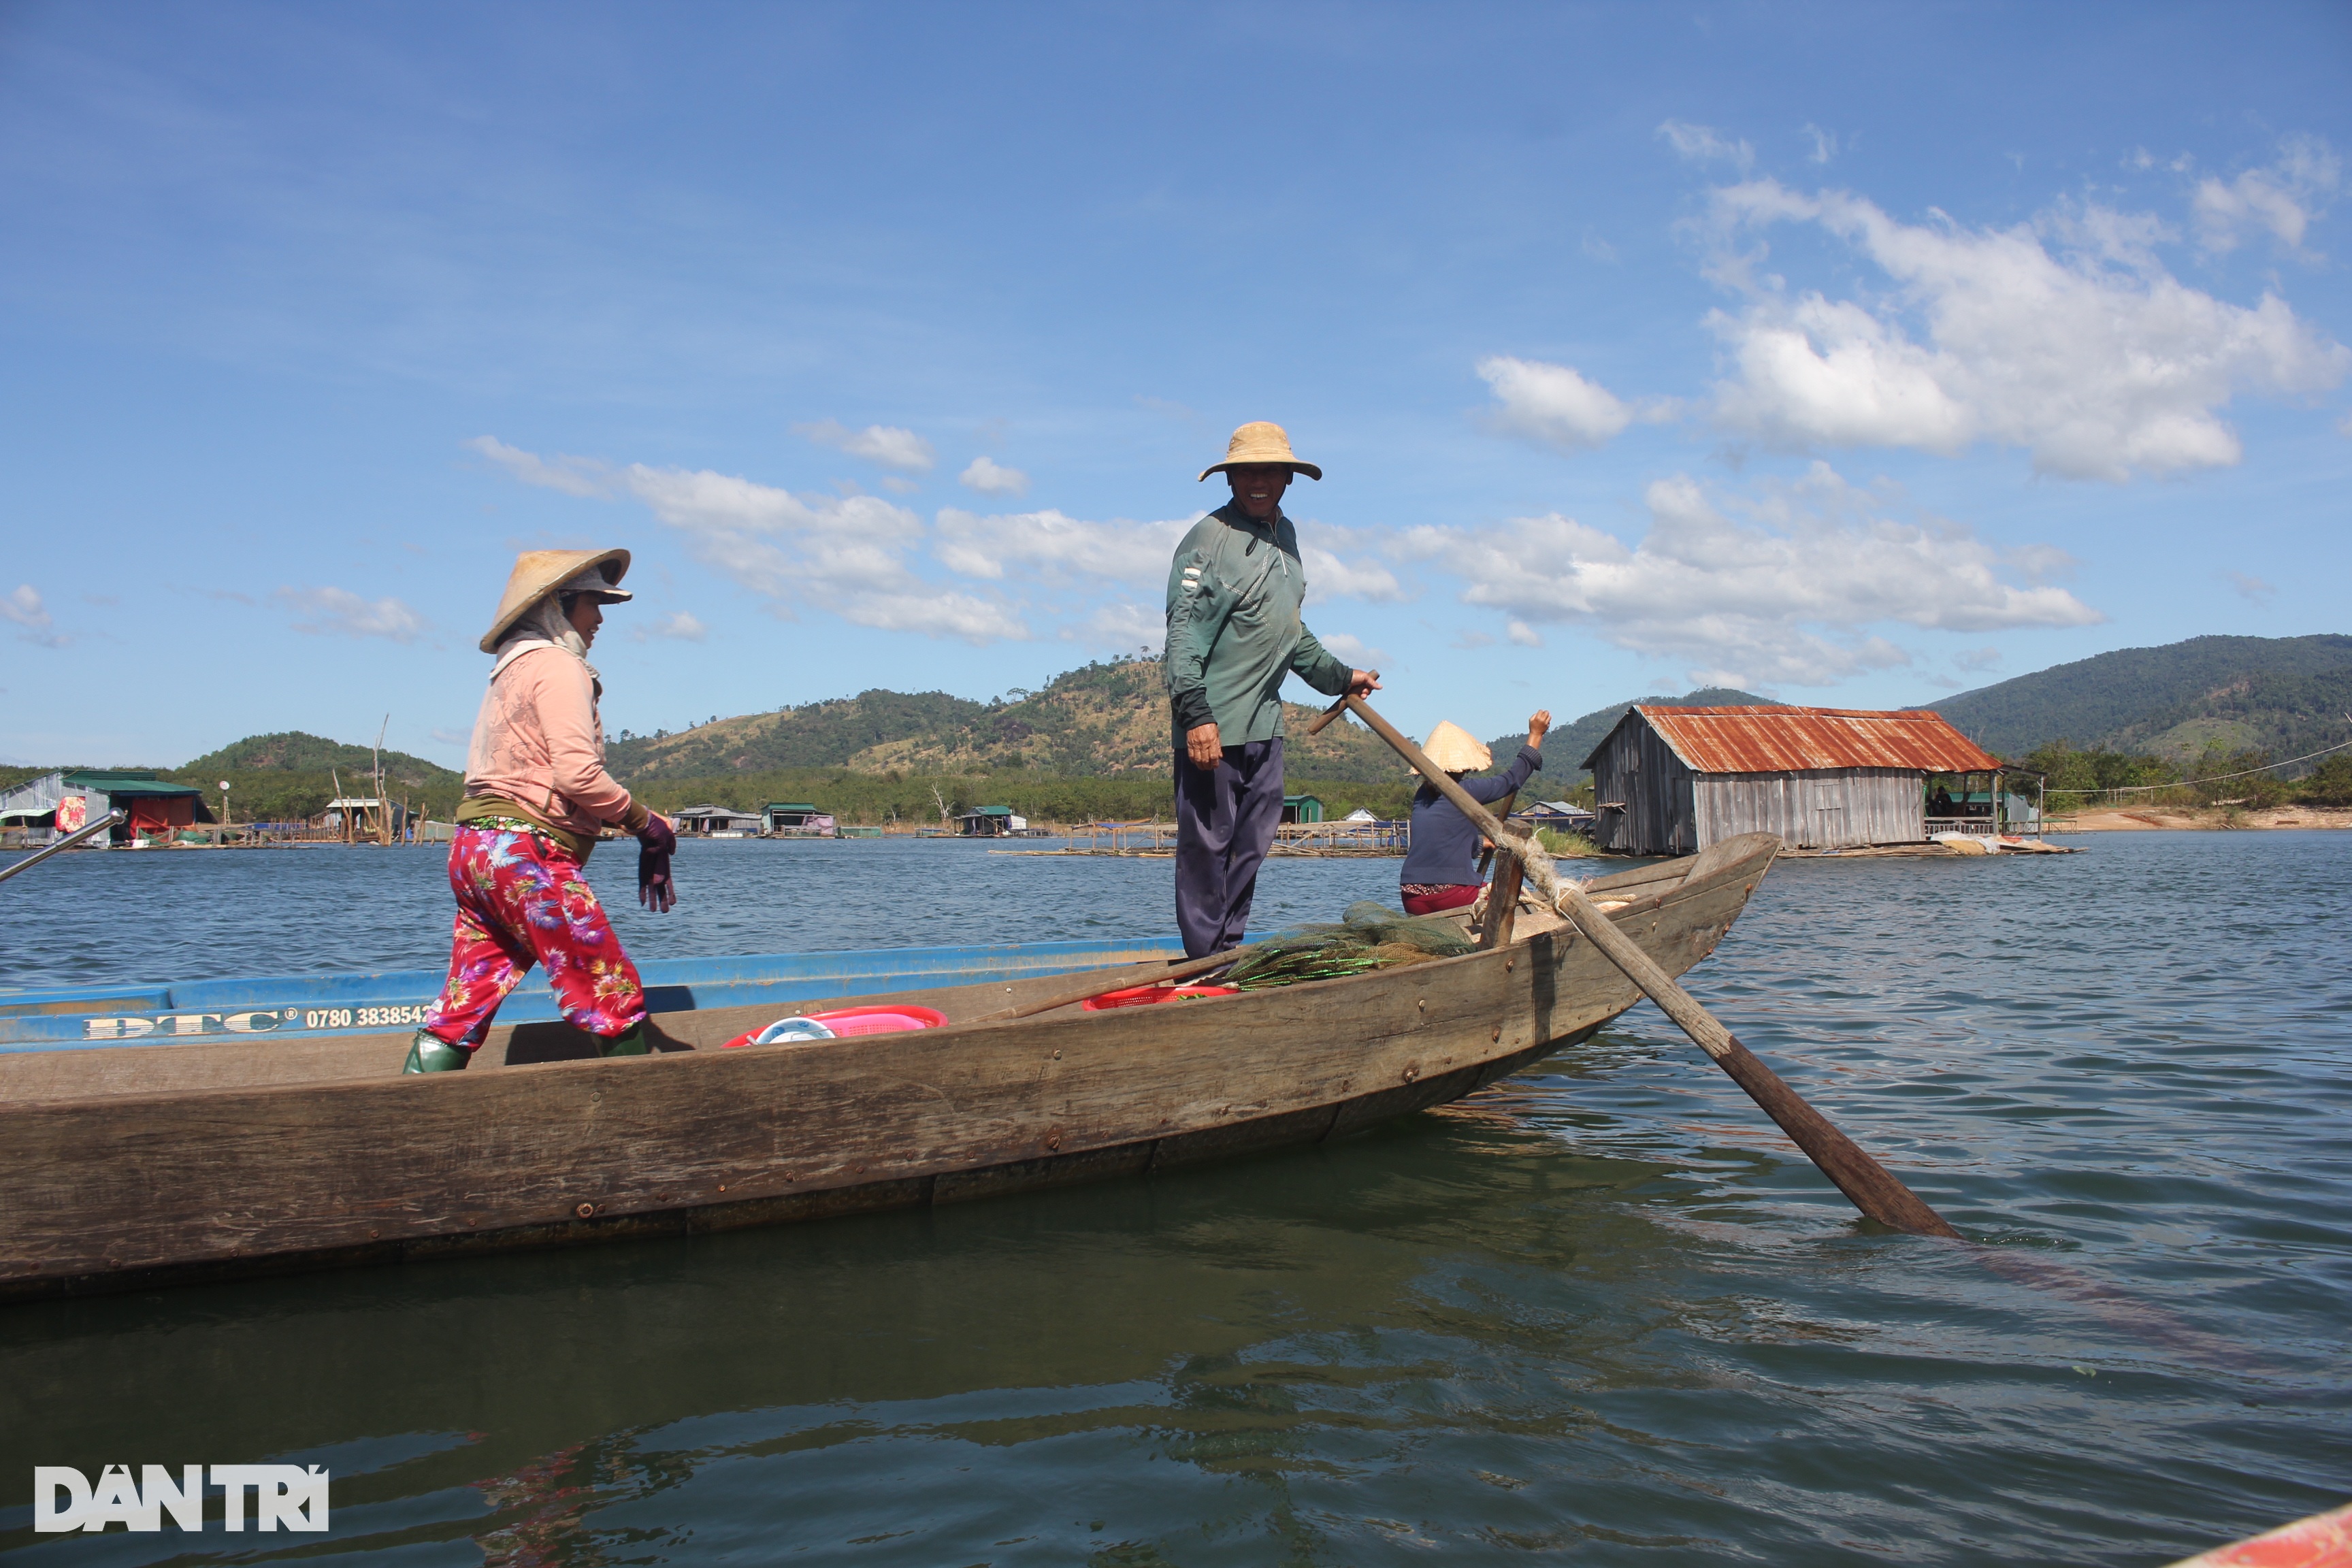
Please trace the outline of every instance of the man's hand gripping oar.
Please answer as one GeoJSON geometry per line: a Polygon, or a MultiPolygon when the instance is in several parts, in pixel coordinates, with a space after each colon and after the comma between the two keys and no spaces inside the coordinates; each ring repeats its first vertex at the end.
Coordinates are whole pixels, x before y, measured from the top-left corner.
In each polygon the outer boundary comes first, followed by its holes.
{"type": "Polygon", "coordinates": [[[1343,710],[1352,712],[1391,746],[1497,846],[1517,858],[1538,894],[1621,970],[1787,1132],[1801,1150],[1866,1216],[1910,1233],[1958,1237],[1957,1230],[1788,1086],[1608,919],[1575,884],[1559,879],[1549,852],[1507,833],[1490,813],[1358,696],[1341,697],[1308,732],[1313,733],[1343,710]]]}

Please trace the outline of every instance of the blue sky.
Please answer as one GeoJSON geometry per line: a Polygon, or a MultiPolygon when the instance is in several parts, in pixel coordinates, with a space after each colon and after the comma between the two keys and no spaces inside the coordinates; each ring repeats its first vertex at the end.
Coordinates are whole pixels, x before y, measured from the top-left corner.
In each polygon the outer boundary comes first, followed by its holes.
{"type": "Polygon", "coordinates": [[[459,760],[489,661],[474,648],[519,548],[626,545],[638,594],[598,644],[608,729],[648,731],[882,686],[988,698],[1153,643],[1169,546],[1221,489],[1192,480],[1243,420],[1276,419],[1328,474],[1288,499],[1310,553],[1309,625],[1387,673],[1391,714],[1417,731],[1447,716],[1480,733],[1707,679],[1837,707],[1915,702],[2107,649],[2210,634],[2341,632],[2352,458],[2350,8],[2316,5],[877,6],[62,5],[0,4],[0,759],[171,765],[249,732],[299,728],[459,760]]]}

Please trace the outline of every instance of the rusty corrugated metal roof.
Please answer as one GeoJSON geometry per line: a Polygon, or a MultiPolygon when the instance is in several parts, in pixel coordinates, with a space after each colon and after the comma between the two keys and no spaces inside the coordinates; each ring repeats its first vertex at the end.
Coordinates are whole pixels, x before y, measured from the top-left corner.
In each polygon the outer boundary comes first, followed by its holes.
{"type": "Polygon", "coordinates": [[[2000,766],[2000,761],[1961,735],[1941,715],[1930,710],[1847,710],[1794,707],[1654,707],[1635,709],[1686,765],[1701,773],[1749,773],[1849,768],[1916,769],[1925,772],[1982,772],[2000,766]]]}

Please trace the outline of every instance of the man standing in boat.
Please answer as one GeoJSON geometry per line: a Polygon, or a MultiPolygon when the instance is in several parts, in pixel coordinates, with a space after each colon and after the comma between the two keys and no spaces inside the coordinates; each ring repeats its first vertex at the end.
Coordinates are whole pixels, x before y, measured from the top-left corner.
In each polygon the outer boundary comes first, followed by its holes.
{"type": "Polygon", "coordinates": [[[601,1056],[644,1055],[646,1005],[640,979],[584,878],[583,865],[604,825],[616,824],[640,839],[640,901],[658,913],[676,902],[668,862],[677,844],[673,826],[634,799],[604,771],[599,677],[585,658],[603,619],[602,605],[633,597],[617,586],[630,563],[627,550],[531,552],[519,556],[492,626],[478,646],[497,659],[474,731],[448,873],[457,907],[448,978],[412,1045],[404,1073],[463,1069],[483,1040],[499,1005],[535,961],[545,966],[563,1017],[594,1038],[601,1056]]]}
{"type": "Polygon", "coordinates": [[[1283,681],[1292,672],[1328,695],[1379,689],[1378,671],[1352,669],[1326,650],[1299,617],[1306,581],[1294,528],[1279,502],[1295,472],[1320,481],[1321,468],[1296,458],[1282,426],[1254,421],[1233,433],[1226,458],[1200,474],[1225,473],[1233,499],[1193,526],[1175,553],[1166,591],[1167,637],[1163,671],[1171,703],[1177,821],[1176,902],[1179,929],[1190,957],[1204,956],[1238,944],[1245,929],[1257,874],[1279,824],[1284,795],[1283,681]]]}

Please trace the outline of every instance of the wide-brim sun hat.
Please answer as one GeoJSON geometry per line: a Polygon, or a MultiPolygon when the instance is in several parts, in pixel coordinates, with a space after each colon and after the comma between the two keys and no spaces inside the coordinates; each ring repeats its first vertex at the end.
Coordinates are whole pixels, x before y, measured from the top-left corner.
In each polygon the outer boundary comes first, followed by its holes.
{"type": "Polygon", "coordinates": [[[1225,459],[1202,470],[1198,480],[1204,481],[1211,474],[1223,472],[1236,465],[1283,464],[1296,473],[1318,480],[1323,477],[1319,467],[1298,459],[1292,451],[1286,431],[1278,425],[1264,421],[1243,424],[1231,437],[1225,459]]]}
{"type": "Polygon", "coordinates": [[[1492,753],[1488,747],[1452,722],[1442,721],[1434,728],[1422,748],[1424,754],[1444,772],[1482,772],[1492,764],[1492,753]]]}
{"type": "Polygon", "coordinates": [[[519,554],[490,627],[478,645],[482,652],[490,653],[538,603],[558,593],[592,593],[602,602],[621,602],[632,599],[634,594],[617,587],[632,559],[625,548],[599,551],[538,551],[519,554]]]}

